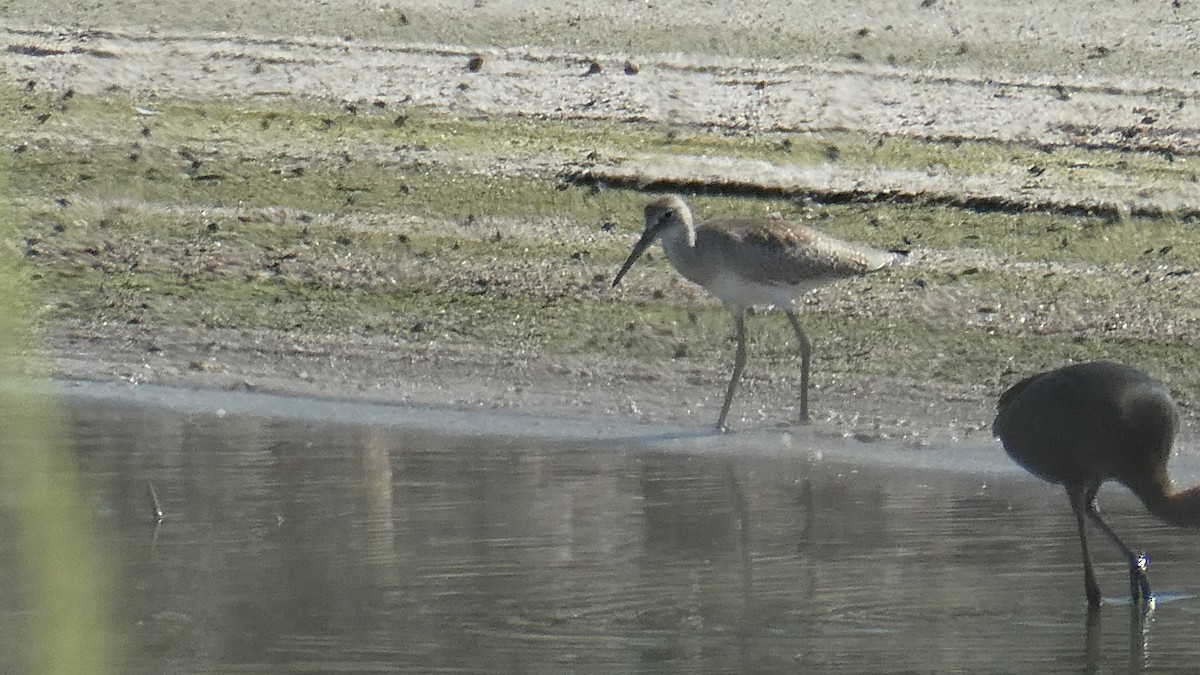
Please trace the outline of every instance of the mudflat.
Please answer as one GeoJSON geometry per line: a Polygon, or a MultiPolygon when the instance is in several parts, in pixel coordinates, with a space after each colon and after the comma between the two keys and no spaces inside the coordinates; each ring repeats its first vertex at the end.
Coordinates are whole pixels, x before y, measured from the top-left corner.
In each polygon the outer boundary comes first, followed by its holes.
{"type": "MultiPolygon", "coordinates": [[[[799,309],[814,345],[812,411],[817,430],[862,438],[986,438],[998,392],[1025,375],[1073,360],[1108,357],[1142,366],[1169,384],[1192,427],[1200,377],[1196,272],[1200,267],[1200,5],[1193,3],[991,3],[975,2],[755,3],[751,10],[713,2],[477,2],[354,3],[8,2],[3,23],[6,168],[15,232],[54,375],[270,391],[339,398],[708,425],[715,419],[734,349],[728,313],[654,254],[614,290],[610,279],[640,230],[641,204],[667,190],[687,194],[698,216],[774,214],[909,256],[904,266],[813,293],[799,309]]],[[[749,320],[750,360],[729,420],[734,429],[795,423],[799,361],[784,317],[761,312],[749,320]]]]}

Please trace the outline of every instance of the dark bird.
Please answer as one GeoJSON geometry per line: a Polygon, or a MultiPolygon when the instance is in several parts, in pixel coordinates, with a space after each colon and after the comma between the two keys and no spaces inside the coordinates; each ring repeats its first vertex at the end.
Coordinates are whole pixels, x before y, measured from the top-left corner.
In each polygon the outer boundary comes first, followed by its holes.
{"type": "Polygon", "coordinates": [[[1133,601],[1149,603],[1153,600],[1146,575],[1147,557],[1130,549],[1100,516],[1094,500],[1101,483],[1111,480],[1124,485],[1139,498],[1151,514],[1169,524],[1186,527],[1200,527],[1200,485],[1176,492],[1166,470],[1179,423],[1178,411],[1166,388],[1142,370],[1116,363],[1099,361],[1072,365],[1027,377],[1004,392],[999,399],[997,416],[992,429],[1015,462],[1042,479],[1065,486],[1076,521],[1083,555],[1085,591],[1089,605],[1096,608],[1102,599],[1088,551],[1086,525],[1090,518],[1126,556],[1130,570],[1130,590],[1133,601]]]}
{"type": "Polygon", "coordinates": [[[722,300],[733,313],[737,343],[734,365],[716,427],[722,430],[746,359],[744,319],[747,307],[756,304],[773,305],[785,311],[795,334],[802,360],[801,370],[800,414],[803,421],[808,419],[808,389],[811,346],[793,312],[793,300],[820,286],[881,269],[901,259],[898,255],[841,240],[789,221],[773,219],[716,219],[695,224],[690,209],[680,196],[668,195],[650,202],[644,209],[644,231],[612,282],[615,287],[639,257],[656,239],[660,239],[667,258],[680,274],[722,300]]]}

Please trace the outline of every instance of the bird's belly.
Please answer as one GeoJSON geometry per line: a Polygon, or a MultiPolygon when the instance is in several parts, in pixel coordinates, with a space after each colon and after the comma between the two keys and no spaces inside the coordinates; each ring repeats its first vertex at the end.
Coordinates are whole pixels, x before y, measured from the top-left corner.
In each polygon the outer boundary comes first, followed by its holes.
{"type": "Polygon", "coordinates": [[[1061,484],[1078,478],[1079,472],[1073,468],[1068,463],[1032,453],[1028,454],[1006,447],[1007,454],[1018,464],[1035,476],[1050,483],[1061,484]]]}
{"type": "Polygon", "coordinates": [[[790,307],[793,300],[822,284],[818,281],[793,285],[761,283],[749,280],[736,274],[718,273],[702,284],[709,292],[726,303],[738,307],[746,307],[754,305],[774,305],[778,307],[790,307]]]}

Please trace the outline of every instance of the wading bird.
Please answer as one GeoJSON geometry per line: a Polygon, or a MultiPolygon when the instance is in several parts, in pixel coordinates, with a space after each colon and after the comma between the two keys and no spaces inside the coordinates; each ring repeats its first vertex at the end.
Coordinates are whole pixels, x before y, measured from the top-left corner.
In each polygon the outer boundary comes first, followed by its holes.
{"type": "Polygon", "coordinates": [[[878,270],[900,259],[899,255],[847,242],[790,222],[774,219],[717,219],[695,224],[690,209],[680,196],[668,195],[650,202],[644,209],[645,229],[612,282],[615,288],[637,259],[658,238],[669,261],[680,274],[723,301],[732,312],[737,343],[733,369],[716,427],[722,431],[746,360],[745,311],[750,305],[773,305],[785,311],[796,337],[801,358],[800,416],[808,421],[808,394],[811,345],[796,319],[792,301],[817,287],[878,270]]]}
{"type": "Polygon", "coordinates": [[[1015,462],[1042,479],[1065,486],[1076,520],[1083,555],[1085,592],[1090,606],[1099,606],[1101,598],[1089,554],[1086,535],[1087,519],[1095,523],[1123,553],[1129,563],[1131,598],[1148,603],[1153,599],[1146,575],[1147,557],[1128,548],[1099,514],[1094,501],[1101,483],[1112,479],[1127,487],[1139,498],[1151,514],[1174,526],[1200,527],[1200,486],[1175,492],[1167,473],[1167,464],[1179,423],[1177,408],[1166,389],[1145,372],[1125,365],[1099,361],[1072,365],[1032,376],[1015,384],[1001,395],[992,429],[1015,462]]]}

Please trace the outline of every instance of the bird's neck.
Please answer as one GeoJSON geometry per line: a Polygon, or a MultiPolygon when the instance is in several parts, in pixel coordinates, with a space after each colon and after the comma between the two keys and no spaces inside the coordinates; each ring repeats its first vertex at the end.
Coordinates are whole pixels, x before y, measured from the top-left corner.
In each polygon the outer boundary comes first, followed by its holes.
{"type": "Polygon", "coordinates": [[[695,254],[696,235],[694,228],[680,225],[669,229],[663,233],[661,240],[664,250],[670,259],[681,259],[695,254]]]}
{"type": "Polygon", "coordinates": [[[1173,491],[1169,485],[1164,483],[1143,489],[1134,490],[1150,512],[1163,521],[1173,525],[1184,527],[1200,527],[1200,485],[1181,491],[1173,491]]]}

